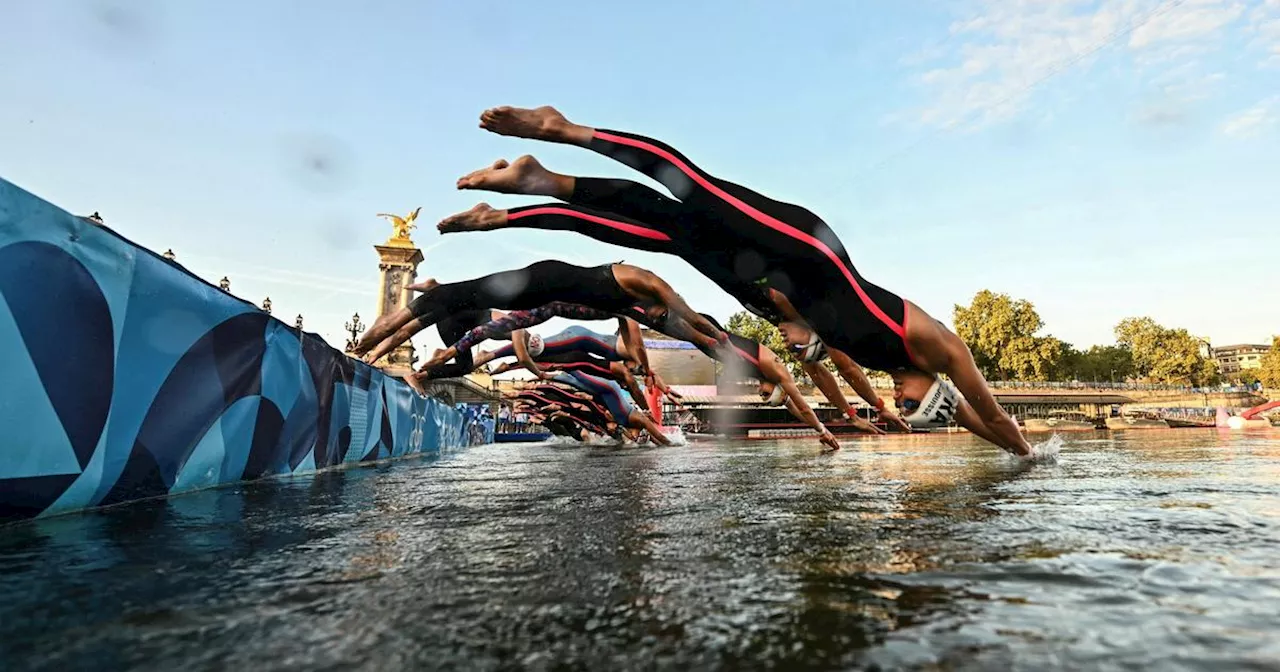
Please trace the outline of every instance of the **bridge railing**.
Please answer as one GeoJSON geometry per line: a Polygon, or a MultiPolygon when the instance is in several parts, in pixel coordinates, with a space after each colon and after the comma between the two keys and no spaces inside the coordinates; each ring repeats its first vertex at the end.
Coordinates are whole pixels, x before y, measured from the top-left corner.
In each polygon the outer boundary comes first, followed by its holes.
{"type": "MultiPolygon", "coordinates": [[[[1092,381],[1008,381],[988,380],[989,388],[996,390],[1107,390],[1130,391],[1162,391],[1195,394],[1237,393],[1256,392],[1255,388],[1246,386],[1232,386],[1228,385],[1201,387],[1156,383],[1092,381]]],[[[871,378],[872,386],[878,389],[892,389],[893,383],[891,379],[884,377],[871,378]]]]}

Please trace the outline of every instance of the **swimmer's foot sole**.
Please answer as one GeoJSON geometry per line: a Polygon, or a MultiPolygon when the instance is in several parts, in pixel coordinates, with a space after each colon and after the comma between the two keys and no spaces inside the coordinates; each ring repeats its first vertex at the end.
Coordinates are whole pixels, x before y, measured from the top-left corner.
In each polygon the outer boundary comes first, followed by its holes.
{"type": "Polygon", "coordinates": [[[562,114],[553,107],[545,106],[531,109],[500,106],[483,111],[480,118],[480,127],[500,135],[585,146],[589,143],[594,134],[594,129],[569,122],[562,114]]]}
{"type": "Polygon", "coordinates": [[[574,183],[572,177],[557,174],[547,170],[532,156],[527,155],[517,158],[512,164],[500,159],[488,167],[470,173],[457,180],[456,187],[461,190],[473,189],[512,194],[549,196],[566,200],[573,195],[574,183]]]}
{"type": "Polygon", "coordinates": [[[427,396],[423,380],[426,374],[412,373],[405,376],[404,381],[420,396],[425,397],[427,396]]]}
{"type": "Polygon", "coordinates": [[[469,210],[447,217],[436,226],[440,233],[494,230],[505,226],[507,222],[507,210],[496,210],[484,203],[480,203],[469,210]]]}

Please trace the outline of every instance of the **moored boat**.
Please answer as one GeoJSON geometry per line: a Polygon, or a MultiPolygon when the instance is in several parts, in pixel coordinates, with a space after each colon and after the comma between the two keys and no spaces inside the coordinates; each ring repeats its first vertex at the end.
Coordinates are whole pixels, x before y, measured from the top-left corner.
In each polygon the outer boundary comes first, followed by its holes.
{"type": "Polygon", "coordinates": [[[1098,429],[1096,421],[1084,413],[1077,411],[1053,411],[1045,418],[1027,418],[1024,422],[1026,432],[1054,432],[1077,431],[1093,431],[1098,429]]]}
{"type": "Polygon", "coordinates": [[[1115,430],[1150,429],[1170,428],[1169,423],[1154,413],[1138,411],[1125,414],[1118,417],[1110,417],[1106,419],[1106,425],[1108,429],[1115,430]]]}

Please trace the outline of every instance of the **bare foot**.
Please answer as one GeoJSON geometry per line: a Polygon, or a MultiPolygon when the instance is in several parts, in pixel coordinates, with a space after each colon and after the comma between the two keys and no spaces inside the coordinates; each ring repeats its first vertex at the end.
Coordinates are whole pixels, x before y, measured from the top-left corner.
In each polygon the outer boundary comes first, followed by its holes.
{"type": "Polygon", "coordinates": [[[412,373],[404,377],[404,381],[420,396],[425,398],[427,396],[423,382],[422,382],[426,375],[418,373],[412,373]]]}
{"type": "Polygon", "coordinates": [[[407,291],[427,292],[440,284],[432,278],[426,278],[423,282],[406,285],[404,289],[407,291]]]}
{"type": "Polygon", "coordinates": [[[545,169],[533,156],[525,155],[510,163],[501,159],[493,163],[491,167],[475,171],[459,179],[456,184],[458,189],[474,189],[513,194],[553,196],[557,197],[569,195],[563,193],[558,176],[545,169]]]}
{"type": "Polygon", "coordinates": [[[480,127],[498,134],[523,138],[551,141],[563,141],[566,131],[572,126],[563,115],[549,105],[531,109],[500,106],[483,111],[481,115],[480,127]]]}
{"type": "Polygon", "coordinates": [[[484,203],[480,203],[469,210],[446,218],[437,225],[437,229],[442,233],[452,232],[481,231],[499,228],[507,222],[506,210],[496,210],[484,203]]]}

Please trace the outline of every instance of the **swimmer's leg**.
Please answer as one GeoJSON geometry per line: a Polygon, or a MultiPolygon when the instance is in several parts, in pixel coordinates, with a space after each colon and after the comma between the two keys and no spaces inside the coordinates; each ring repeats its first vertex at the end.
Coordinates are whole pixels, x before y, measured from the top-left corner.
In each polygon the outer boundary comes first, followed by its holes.
{"type": "Polygon", "coordinates": [[[750,189],[716,177],[700,168],[676,149],[658,140],[629,132],[594,128],[570,122],[557,110],[549,106],[530,109],[502,106],[485,110],[481,116],[481,128],[503,135],[574,145],[587,148],[614,159],[660,182],[680,201],[695,197],[706,203],[723,204],[741,212],[749,219],[756,219],[756,215],[791,217],[804,214],[804,219],[822,221],[801,207],[770,199],[750,189]]]}
{"type": "Polygon", "coordinates": [[[418,333],[434,323],[426,318],[416,318],[403,325],[395,333],[379,342],[376,347],[366,353],[362,359],[366,362],[371,364],[386,355],[418,333]]]}
{"type": "MultiPolygon", "coordinates": [[[[459,189],[471,189],[536,196],[549,196],[578,206],[617,214],[670,235],[673,229],[696,212],[644,185],[625,179],[578,177],[556,173],[546,169],[531,156],[525,155],[508,164],[505,160],[499,160],[489,167],[475,171],[459,179],[457,185],[459,189]]],[[[517,224],[513,222],[509,225],[537,227],[534,223],[517,224]]],[[[592,235],[590,231],[583,231],[587,235],[592,235]]]]}
{"type": "Polygon", "coordinates": [[[608,244],[651,252],[668,253],[673,252],[673,241],[671,236],[647,224],[611,213],[573,205],[554,203],[497,210],[482,202],[468,211],[450,216],[441,221],[437,227],[442,233],[484,231],[515,227],[576,232],[608,244]]]}
{"type": "Polygon", "coordinates": [[[357,355],[364,355],[414,319],[415,315],[409,308],[405,307],[379,317],[375,322],[358,340],[352,352],[357,355]]]}

